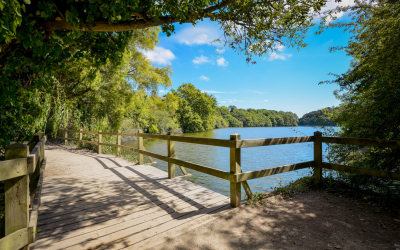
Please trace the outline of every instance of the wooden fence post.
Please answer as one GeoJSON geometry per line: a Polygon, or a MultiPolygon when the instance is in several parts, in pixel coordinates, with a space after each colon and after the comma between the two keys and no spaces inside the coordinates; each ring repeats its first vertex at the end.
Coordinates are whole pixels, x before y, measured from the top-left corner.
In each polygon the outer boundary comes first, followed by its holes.
{"type": "MultiPolygon", "coordinates": [[[[30,199],[29,194],[29,171],[27,175],[12,179],[4,181],[5,199],[5,234],[7,235],[24,228],[28,228],[29,222],[29,203],[30,199]]],[[[11,144],[6,148],[5,155],[5,159],[7,160],[19,158],[27,158],[29,154],[29,146],[22,144],[11,144]]],[[[28,249],[27,247],[22,249],[28,249]]]]}
{"type": "Polygon", "coordinates": [[[98,151],[97,149],[98,154],[102,154],[102,144],[101,146],[102,140],[102,130],[99,130],[98,133],[98,151]]]}
{"type": "Polygon", "coordinates": [[[82,127],[79,131],[79,146],[82,146],[83,133],[81,132],[83,132],[82,127]]]}
{"type": "MultiPolygon", "coordinates": [[[[241,173],[241,148],[230,147],[230,173],[234,174],[241,173]]],[[[230,183],[230,194],[231,206],[234,207],[240,207],[241,203],[241,183],[232,181],[230,183]]],[[[240,140],[240,135],[236,134],[232,134],[231,136],[230,134],[230,140],[234,140],[235,141],[240,140]]]]}
{"type": "Polygon", "coordinates": [[[68,130],[66,129],[64,130],[64,134],[65,144],[69,143],[68,142],[68,138],[67,140],[68,136],[68,130]]]}
{"type": "MultiPolygon", "coordinates": [[[[143,139],[143,137],[139,136],[138,137],[138,149],[140,150],[144,150],[143,139]]],[[[143,160],[143,154],[139,153],[138,154],[138,163],[139,165],[143,165],[144,161],[143,160]]],[[[141,133],[141,131],[138,132],[141,133]]]]}
{"type": "MultiPolygon", "coordinates": [[[[174,158],[176,157],[175,150],[175,142],[168,139],[167,141],[168,157],[174,158]]],[[[175,164],[168,162],[168,178],[171,179],[175,177],[175,164]]],[[[168,136],[170,136],[173,134],[170,132],[168,132],[168,136]]]]}
{"type": "Polygon", "coordinates": [[[118,133],[117,136],[117,146],[118,144],[117,149],[117,154],[119,157],[120,153],[121,147],[120,149],[121,141],[121,130],[118,130],[117,133],[118,133]]]}
{"type": "Polygon", "coordinates": [[[313,181],[314,185],[319,185],[321,184],[322,176],[322,133],[318,131],[317,131],[315,132],[314,133],[314,160],[313,177],[313,181]]]}

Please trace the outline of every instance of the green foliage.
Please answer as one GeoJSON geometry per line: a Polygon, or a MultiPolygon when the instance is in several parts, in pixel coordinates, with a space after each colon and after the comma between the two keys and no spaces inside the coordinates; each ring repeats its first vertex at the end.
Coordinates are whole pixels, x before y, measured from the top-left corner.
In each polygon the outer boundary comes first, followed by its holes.
{"type": "Polygon", "coordinates": [[[261,127],[284,126],[297,126],[298,119],[297,115],[291,112],[287,112],[261,109],[239,109],[234,106],[230,106],[230,109],[226,107],[220,107],[218,110],[219,114],[224,118],[229,125],[229,127],[261,127]]]}
{"type": "Polygon", "coordinates": [[[177,109],[178,119],[184,132],[198,132],[203,131],[210,130],[215,128],[216,118],[216,111],[217,103],[215,97],[212,96],[206,93],[202,93],[199,89],[195,88],[192,84],[187,83],[181,85],[174,94],[181,98],[179,104],[178,111],[177,109]]]}
{"type": "MultiPolygon", "coordinates": [[[[353,59],[350,69],[346,73],[339,75],[333,82],[341,87],[335,94],[343,102],[334,114],[333,120],[343,129],[338,136],[384,139],[382,140],[400,140],[400,53],[399,49],[400,45],[399,23],[400,17],[400,1],[362,1],[347,9],[348,13],[353,17],[351,23],[334,23],[330,26],[346,26],[353,35],[348,44],[344,49],[353,59]]],[[[374,147],[364,148],[345,146],[332,146],[330,156],[332,161],[356,167],[363,167],[400,173],[400,149],[378,148],[374,147]]],[[[375,178],[358,177],[353,175],[344,175],[354,183],[365,186],[372,185],[387,185],[386,180],[375,178]]]]}
{"type": "Polygon", "coordinates": [[[291,197],[297,194],[306,192],[307,191],[312,187],[312,177],[308,176],[307,177],[303,177],[297,180],[290,183],[286,186],[275,188],[274,192],[275,194],[279,194],[285,196],[291,197]]]}
{"type": "MultiPolygon", "coordinates": [[[[149,90],[155,92],[159,86],[170,86],[171,68],[155,68],[144,57],[141,51],[154,48],[157,39],[158,27],[169,36],[174,32],[173,23],[194,23],[206,17],[219,23],[224,32],[224,41],[226,45],[249,56],[265,54],[281,45],[304,47],[303,39],[307,28],[311,25],[312,13],[321,9],[326,0],[260,1],[182,1],[178,3],[174,1],[34,1],[0,0],[0,80],[1,84],[0,103],[0,152],[12,140],[27,140],[38,130],[55,130],[64,126],[77,127],[89,127],[117,129],[130,116],[133,96],[132,90],[149,90]]],[[[162,112],[152,115],[138,116],[134,123],[145,123],[154,120],[163,121],[157,129],[160,133],[169,127],[174,127],[174,119],[162,112]]],[[[210,114],[194,105],[191,110],[200,116],[202,131],[213,128],[217,120],[214,114],[210,114]]],[[[230,117],[228,119],[231,126],[240,126],[237,121],[230,117]]],[[[228,122],[218,119],[218,126],[225,126],[228,122]]],[[[154,126],[144,124],[143,127],[156,131],[154,126]]],[[[206,97],[200,96],[207,105],[211,105],[206,97]]],[[[200,129],[199,123],[195,125],[196,129],[200,129]]]]}
{"type": "Polygon", "coordinates": [[[250,205],[261,202],[263,200],[268,196],[264,193],[257,193],[257,192],[252,194],[252,197],[247,197],[246,205],[250,205]]]}
{"type": "Polygon", "coordinates": [[[255,54],[260,55],[277,46],[284,43],[288,45],[301,47],[305,46],[303,39],[308,27],[312,25],[313,13],[320,10],[326,1],[322,0],[262,1],[222,1],[216,0],[182,1],[178,2],[174,1],[109,1],[35,1],[25,0],[23,5],[17,0],[7,1],[2,0],[0,4],[1,15],[0,20],[0,42],[8,44],[19,39],[18,34],[23,26],[33,24],[36,29],[48,33],[63,30],[91,30],[107,32],[127,31],[153,27],[161,25],[162,31],[171,36],[175,29],[173,23],[191,23],[195,25],[197,21],[208,18],[219,23],[225,35],[225,43],[232,47],[249,55],[255,54]]]}
{"type": "Polygon", "coordinates": [[[228,125],[224,127],[243,127],[243,122],[242,122],[236,118],[231,115],[230,111],[227,107],[223,106],[217,108],[218,116],[222,118],[222,122],[221,120],[220,124],[226,124],[228,125]]]}
{"type": "Polygon", "coordinates": [[[333,108],[328,107],[323,109],[315,111],[310,112],[303,115],[299,120],[299,125],[304,126],[335,126],[335,122],[331,120],[332,113],[334,112],[334,108],[333,108]]]}

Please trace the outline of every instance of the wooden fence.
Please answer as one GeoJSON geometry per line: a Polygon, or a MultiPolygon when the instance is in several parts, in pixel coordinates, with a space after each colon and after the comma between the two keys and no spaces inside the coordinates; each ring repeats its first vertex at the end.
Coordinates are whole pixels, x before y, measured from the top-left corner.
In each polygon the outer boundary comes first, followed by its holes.
{"type": "Polygon", "coordinates": [[[180,166],[184,174],[186,174],[185,167],[226,180],[230,182],[230,194],[231,204],[234,208],[240,206],[241,200],[241,187],[242,185],[248,197],[252,196],[251,190],[247,182],[249,180],[301,169],[311,167],[313,168],[313,182],[318,186],[321,182],[323,168],[328,169],[348,172],[365,175],[390,178],[400,180],[400,174],[364,168],[356,168],[343,165],[328,163],[322,161],[322,143],[329,143],[346,144],[366,146],[395,147],[400,147],[400,141],[387,141],[368,139],[333,137],[323,137],[321,132],[315,132],[313,136],[257,139],[251,139],[241,140],[240,135],[234,134],[230,136],[230,140],[224,139],[205,138],[169,135],[160,135],[141,133],[121,133],[119,130],[117,133],[97,131],[68,130],[64,130],[64,139],[66,144],[70,140],[82,143],[87,143],[96,145],[98,154],[102,152],[102,146],[108,146],[117,147],[117,152],[120,152],[120,148],[138,153],[138,164],[143,164],[143,155],[153,157],[168,162],[168,178],[174,178],[175,174],[175,165],[180,166]],[[313,161],[304,162],[277,167],[254,171],[242,172],[241,165],[241,148],[258,147],[263,146],[298,143],[305,143],[308,142],[313,142],[314,146],[314,157],[313,161]],[[180,142],[222,147],[230,148],[230,170],[229,172],[190,162],[177,159],[175,152],[174,142],[180,142]],[[146,151],[143,145],[143,138],[159,139],[167,141],[167,149],[168,155],[166,156],[146,151]],[[121,145],[121,136],[132,136],[138,138],[138,144],[137,148],[121,145]],[[106,143],[102,143],[102,135],[111,135],[116,136],[116,144],[106,143]],[[81,139],[83,134],[92,134],[97,135],[97,141],[90,141],[81,139]],[[79,139],[68,137],[69,133],[79,133],[79,139]]]}
{"type": "Polygon", "coordinates": [[[42,134],[37,136],[37,143],[30,152],[28,144],[12,144],[7,147],[5,153],[6,161],[0,161],[0,181],[4,182],[5,200],[5,237],[0,239],[0,249],[28,249],[28,245],[34,241],[36,236],[36,229],[40,199],[41,187],[45,165],[45,149],[46,136],[42,134]]]}

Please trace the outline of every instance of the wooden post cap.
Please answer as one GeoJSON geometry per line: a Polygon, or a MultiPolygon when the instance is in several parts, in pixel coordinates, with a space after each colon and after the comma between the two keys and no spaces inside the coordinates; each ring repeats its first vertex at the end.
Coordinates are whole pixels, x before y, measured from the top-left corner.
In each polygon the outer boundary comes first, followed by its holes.
{"type": "Polygon", "coordinates": [[[240,140],[241,138],[242,137],[238,134],[236,132],[235,134],[231,134],[230,136],[230,140],[240,140]]]}
{"type": "Polygon", "coordinates": [[[5,156],[6,159],[10,159],[21,158],[27,157],[29,154],[29,146],[25,144],[19,143],[13,143],[15,144],[11,144],[6,147],[5,156]]]}

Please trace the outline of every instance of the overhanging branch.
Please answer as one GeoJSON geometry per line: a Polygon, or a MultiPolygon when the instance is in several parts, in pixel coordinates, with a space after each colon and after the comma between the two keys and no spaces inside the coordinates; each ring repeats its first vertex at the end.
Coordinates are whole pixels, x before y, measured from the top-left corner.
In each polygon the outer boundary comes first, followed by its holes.
{"type": "Polygon", "coordinates": [[[111,24],[105,21],[100,21],[89,23],[85,25],[79,26],[74,26],[69,23],[64,19],[59,21],[54,21],[46,22],[44,26],[47,31],[66,30],[92,31],[95,32],[117,32],[128,31],[147,28],[162,25],[169,24],[179,21],[171,17],[164,17],[156,21],[135,20],[135,21],[119,23],[115,24],[111,24]]]}
{"type": "Polygon", "coordinates": [[[47,31],[66,30],[92,31],[95,32],[119,32],[128,31],[147,28],[174,23],[179,21],[181,23],[190,23],[198,19],[206,17],[215,18],[219,15],[213,11],[221,10],[234,1],[232,0],[224,0],[219,3],[212,6],[206,8],[199,12],[196,16],[192,16],[186,20],[182,21],[182,19],[177,17],[167,16],[151,19],[143,18],[143,13],[137,14],[139,13],[134,13],[134,15],[140,18],[135,20],[113,24],[111,24],[106,21],[97,21],[79,26],[74,26],[67,22],[64,18],[60,20],[59,19],[51,21],[45,22],[44,26],[47,31]]]}

